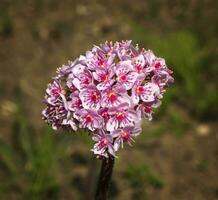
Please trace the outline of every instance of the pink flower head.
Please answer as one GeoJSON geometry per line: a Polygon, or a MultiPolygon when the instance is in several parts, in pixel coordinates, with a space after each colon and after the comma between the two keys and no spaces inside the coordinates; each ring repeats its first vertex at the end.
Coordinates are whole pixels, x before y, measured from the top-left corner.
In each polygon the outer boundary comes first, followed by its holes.
{"type": "Polygon", "coordinates": [[[171,76],[169,72],[163,70],[159,70],[158,72],[157,70],[153,76],[151,81],[156,84],[160,86],[160,87],[164,86],[163,87],[166,85],[169,85],[174,82],[174,80],[172,76],[171,76]]]}
{"type": "Polygon", "coordinates": [[[98,81],[97,88],[100,90],[104,90],[110,87],[115,81],[116,80],[112,79],[113,75],[114,75],[114,71],[111,69],[106,70],[102,69],[101,70],[97,70],[93,72],[93,76],[96,81],[98,81]]]}
{"type": "Polygon", "coordinates": [[[57,68],[56,72],[57,74],[57,76],[55,76],[55,80],[56,78],[57,80],[67,76],[68,75],[72,72],[72,68],[78,63],[78,59],[76,59],[76,60],[72,62],[73,61],[68,61],[68,65],[62,65],[62,67],[57,68]]]}
{"type": "Polygon", "coordinates": [[[103,52],[108,53],[109,53],[109,55],[113,53],[114,53],[114,47],[113,42],[109,41],[111,42],[106,41],[105,43],[101,44],[100,45],[101,48],[103,52]]]}
{"type": "Polygon", "coordinates": [[[100,69],[100,70],[104,69],[108,69],[112,67],[114,65],[113,61],[116,55],[110,52],[106,54],[105,53],[100,47],[95,46],[91,52],[87,52],[86,57],[86,64],[88,68],[88,69],[93,70],[100,69]]]}
{"type": "Polygon", "coordinates": [[[83,107],[87,109],[91,109],[98,110],[100,108],[101,98],[101,94],[99,90],[97,89],[95,85],[90,85],[82,89],[79,95],[80,98],[82,102],[83,107]]]}
{"type": "Polygon", "coordinates": [[[118,106],[123,103],[129,103],[130,105],[130,99],[124,87],[112,87],[110,88],[109,88],[102,93],[102,101],[101,103],[102,107],[114,107],[118,106]]]}
{"type": "Polygon", "coordinates": [[[110,108],[108,114],[111,116],[106,125],[107,132],[108,131],[113,131],[117,129],[118,129],[118,127],[122,128],[128,126],[134,126],[136,121],[138,120],[138,116],[135,110],[131,108],[130,110],[128,103],[125,103],[120,105],[118,106],[120,107],[110,108]]]}
{"type": "Polygon", "coordinates": [[[135,141],[133,140],[133,136],[134,137],[138,136],[141,132],[142,131],[141,128],[132,126],[133,127],[129,126],[131,127],[125,127],[122,129],[118,129],[114,131],[111,133],[112,137],[116,138],[115,139],[114,144],[114,148],[116,152],[118,150],[120,146],[123,148],[123,143],[126,142],[131,146],[131,142],[135,141]]]}
{"type": "Polygon", "coordinates": [[[125,87],[127,91],[128,90],[131,89],[135,82],[138,76],[138,73],[134,71],[133,72],[133,67],[131,63],[132,62],[128,60],[126,61],[121,61],[117,67],[116,72],[117,78],[117,82],[125,87]]]}
{"type": "Polygon", "coordinates": [[[141,117],[150,120],[148,121],[152,120],[152,116],[153,110],[152,112],[152,107],[151,105],[147,105],[144,103],[140,105],[139,105],[137,109],[137,111],[141,117]]]}
{"type": "Polygon", "coordinates": [[[100,158],[104,157],[115,156],[116,151],[126,142],[131,145],[134,137],[138,136],[141,132],[141,125],[142,119],[152,120],[153,109],[161,105],[161,100],[167,88],[174,80],[172,76],[172,71],[168,68],[164,59],[156,56],[151,50],[139,49],[138,45],[134,46],[130,40],[118,42],[106,42],[97,46],[96,45],[89,51],[74,61],[57,69],[57,74],[46,90],[44,102],[46,106],[42,113],[43,119],[55,129],[62,128],[75,131],[79,128],[84,129],[90,133],[91,138],[96,142],[92,150],[95,155],[100,158]]]}
{"type": "Polygon", "coordinates": [[[133,46],[131,43],[132,42],[131,40],[127,41],[129,40],[115,43],[115,51],[116,51],[118,56],[120,60],[128,60],[132,58],[134,58],[134,56],[136,56],[138,52],[138,48],[133,46]]]}
{"type": "Polygon", "coordinates": [[[57,99],[64,93],[64,91],[61,86],[60,81],[56,80],[55,79],[52,83],[48,84],[48,88],[46,90],[47,97],[46,101],[50,104],[54,104],[57,99]]]}
{"type": "Polygon", "coordinates": [[[77,119],[79,122],[79,127],[82,128],[86,128],[90,130],[91,131],[95,131],[93,130],[100,129],[102,126],[102,117],[95,112],[95,111],[87,109],[80,109],[82,110],[77,110],[74,115],[75,119],[77,119]]]}
{"type": "Polygon", "coordinates": [[[98,114],[103,118],[105,123],[109,120],[110,116],[109,113],[109,109],[105,107],[106,108],[103,108],[99,109],[98,114]]]}
{"type": "Polygon", "coordinates": [[[147,83],[143,85],[138,84],[133,87],[132,92],[132,98],[134,103],[137,104],[141,99],[144,102],[152,102],[156,100],[156,99],[161,97],[160,90],[159,86],[157,84],[153,83],[147,83]]]}
{"type": "Polygon", "coordinates": [[[135,56],[135,60],[134,58],[132,62],[133,64],[134,70],[138,73],[146,72],[146,70],[144,69],[146,62],[145,57],[141,54],[139,54],[136,58],[135,56]]]}
{"type": "Polygon", "coordinates": [[[71,93],[70,98],[72,99],[66,103],[68,103],[68,109],[73,112],[77,110],[82,108],[82,102],[79,96],[79,92],[78,91],[74,91],[76,92],[71,93]]]}
{"type": "Polygon", "coordinates": [[[115,152],[113,143],[113,139],[112,135],[108,134],[107,134],[102,130],[96,134],[93,134],[92,139],[96,142],[97,142],[94,146],[92,150],[93,151],[95,155],[106,157],[109,157],[107,156],[111,155],[115,156],[115,152]]]}
{"type": "Polygon", "coordinates": [[[72,79],[72,82],[75,87],[80,90],[85,87],[92,83],[93,82],[93,78],[91,72],[82,65],[81,64],[77,64],[79,65],[76,65],[74,69],[72,70],[72,74],[69,75],[69,78],[72,79]]]}
{"type": "Polygon", "coordinates": [[[61,97],[51,104],[48,104],[46,108],[47,109],[44,109],[42,113],[43,117],[43,118],[48,124],[52,124],[52,128],[54,129],[58,129],[60,127],[65,127],[65,128],[69,127],[75,131],[77,130],[77,128],[74,119],[70,117],[70,113],[68,109],[67,103],[64,97],[61,97]]]}

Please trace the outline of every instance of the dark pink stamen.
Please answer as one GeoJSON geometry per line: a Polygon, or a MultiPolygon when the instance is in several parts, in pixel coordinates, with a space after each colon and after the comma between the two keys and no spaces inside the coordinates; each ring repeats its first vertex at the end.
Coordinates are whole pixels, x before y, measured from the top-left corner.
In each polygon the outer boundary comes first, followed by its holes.
{"type": "Polygon", "coordinates": [[[107,111],[104,112],[100,115],[105,119],[109,119],[109,115],[107,111]]]}
{"type": "Polygon", "coordinates": [[[154,66],[156,69],[159,69],[161,66],[160,62],[156,62],[154,66]]]}
{"type": "Polygon", "coordinates": [[[127,80],[127,76],[124,74],[125,75],[121,75],[119,79],[124,82],[127,80]]]}
{"type": "Polygon", "coordinates": [[[110,91],[112,92],[109,92],[108,96],[110,101],[112,102],[117,100],[117,95],[114,91],[110,91]]]}
{"type": "Polygon", "coordinates": [[[120,121],[124,120],[125,116],[126,115],[122,112],[117,112],[116,115],[117,120],[120,121]]]}
{"type": "Polygon", "coordinates": [[[88,114],[88,116],[87,114],[85,118],[86,122],[88,122],[88,123],[93,121],[93,117],[92,116],[88,114]]]}
{"type": "Polygon", "coordinates": [[[105,138],[101,140],[99,144],[100,148],[102,148],[108,144],[110,142],[105,138]]]}
{"type": "Polygon", "coordinates": [[[104,60],[102,59],[98,59],[97,63],[100,67],[104,67],[104,60]]]}
{"type": "Polygon", "coordinates": [[[149,113],[153,110],[152,109],[150,106],[144,106],[144,110],[143,108],[144,112],[149,113]]]}
{"type": "Polygon", "coordinates": [[[61,90],[59,89],[52,89],[51,92],[53,95],[59,95],[61,92],[61,90]]]}
{"type": "Polygon", "coordinates": [[[108,79],[107,75],[106,74],[102,74],[100,77],[102,82],[106,82],[108,79]]]}
{"type": "Polygon", "coordinates": [[[89,84],[90,83],[90,79],[86,78],[85,78],[83,82],[85,84],[89,84]]]}
{"type": "Polygon", "coordinates": [[[138,94],[142,94],[145,90],[143,86],[138,86],[136,89],[136,93],[138,94]]]}
{"type": "Polygon", "coordinates": [[[142,66],[141,65],[137,65],[136,68],[136,70],[138,73],[142,71],[142,66]]]}
{"type": "Polygon", "coordinates": [[[128,141],[129,139],[129,134],[125,132],[120,136],[122,137],[124,141],[128,141]]]}
{"type": "Polygon", "coordinates": [[[97,102],[98,98],[99,100],[99,96],[96,92],[92,92],[94,93],[91,95],[91,101],[93,102],[97,102]]]}

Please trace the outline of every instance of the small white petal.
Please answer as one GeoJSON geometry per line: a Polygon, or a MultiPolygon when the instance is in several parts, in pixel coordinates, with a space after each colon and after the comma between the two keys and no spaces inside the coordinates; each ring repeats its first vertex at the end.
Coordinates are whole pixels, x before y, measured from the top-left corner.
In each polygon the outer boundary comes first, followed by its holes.
{"type": "Polygon", "coordinates": [[[113,131],[117,129],[118,128],[118,124],[117,120],[113,119],[115,118],[110,118],[106,124],[106,130],[109,131],[113,131]]]}

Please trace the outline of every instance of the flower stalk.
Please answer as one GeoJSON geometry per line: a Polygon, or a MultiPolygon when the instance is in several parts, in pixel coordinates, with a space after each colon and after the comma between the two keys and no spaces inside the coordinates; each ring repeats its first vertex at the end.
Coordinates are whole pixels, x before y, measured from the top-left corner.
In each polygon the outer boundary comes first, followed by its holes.
{"type": "Polygon", "coordinates": [[[114,163],[114,157],[110,156],[108,158],[104,158],[102,161],[102,164],[100,173],[97,185],[96,193],[95,198],[95,200],[106,200],[107,198],[109,187],[112,175],[114,163]]]}

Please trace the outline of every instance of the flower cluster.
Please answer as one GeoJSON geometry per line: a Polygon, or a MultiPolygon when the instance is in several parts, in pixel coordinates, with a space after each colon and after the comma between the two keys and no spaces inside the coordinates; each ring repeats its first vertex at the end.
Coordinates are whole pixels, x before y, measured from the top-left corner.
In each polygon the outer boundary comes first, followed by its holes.
{"type": "Polygon", "coordinates": [[[63,66],[57,70],[57,75],[53,78],[53,82],[49,84],[46,91],[45,100],[46,107],[42,112],[44,120],[53,127],[53,129],[63,128],[76,131],[79,127],[88,130],[95,143],[92,151],[99,157],[115,156],[116,151],[126,143],[131,144],[134,138],[141,133],[141,120],[145,118],[151,121],[152,117],[153,109],[159,106],[166,88],[173,82],[172,73],[167,67],[164,59],[155,56],[151,50],[139,49],[139,46],[133,46],[131,41],[114,42],[107,42],[98,46],[94,46],[91,51],[88,51],[73,62],[63,66]]]}

